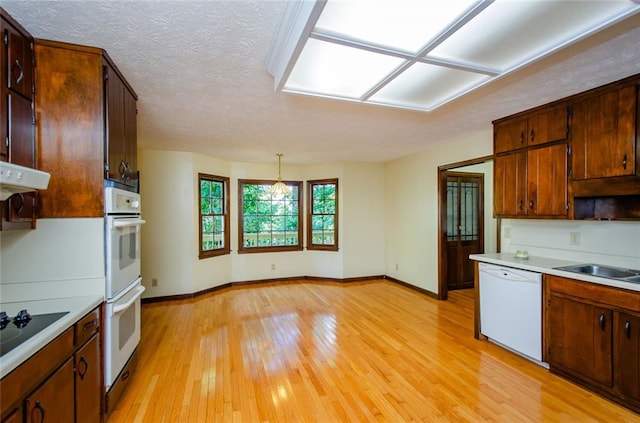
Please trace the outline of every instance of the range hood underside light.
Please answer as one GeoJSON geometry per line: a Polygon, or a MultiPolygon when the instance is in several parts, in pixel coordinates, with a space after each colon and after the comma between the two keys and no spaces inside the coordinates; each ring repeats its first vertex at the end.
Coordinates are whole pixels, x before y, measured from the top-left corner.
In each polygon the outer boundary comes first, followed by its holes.
{"type": "Polygon", "coordinates": [[[13,194],[25,192],[31,192],[37,190],[43,190],[47,188],[50,178],[50,174],[45,172],[11,163],[0,161],[0,201],[5,201],[13,194]]]}

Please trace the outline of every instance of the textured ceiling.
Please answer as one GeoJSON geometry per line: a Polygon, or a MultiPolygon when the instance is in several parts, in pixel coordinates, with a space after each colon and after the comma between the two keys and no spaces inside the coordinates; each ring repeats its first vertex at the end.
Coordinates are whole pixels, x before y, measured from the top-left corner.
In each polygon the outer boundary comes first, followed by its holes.
{"type": "Polygon", "coordinates": [[[431,113],[425,113],[277,93],[273,89],[273,79],[265,69],[266,57],[286,2],[276,0],[194,1],[26,1],[2,0],[2,6],[36,37],[99,47],[106,49],[139,95],[139,147],[191,151],[233,161],[266,162],[275,160],[275,153],[284,152],[284,162],[305,164],[341,161],[382,162],[419,151],[430,145],[489,131],[492,120],[640,72],[640,14],[626,20],[543,60],[482,88],[431,113]]]}

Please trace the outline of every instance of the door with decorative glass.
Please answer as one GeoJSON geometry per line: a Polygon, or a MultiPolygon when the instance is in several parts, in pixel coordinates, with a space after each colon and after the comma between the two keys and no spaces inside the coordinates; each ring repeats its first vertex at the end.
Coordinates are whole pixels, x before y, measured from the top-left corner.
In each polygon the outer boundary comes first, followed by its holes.
{"type": "Polygon", "coordinates": [[[444,180],[446,184],[445,194],[446,214],[445,227],[441,235],[445,237],[445,271],[448,290],[472,288],[474,284],[474,270],[473,263],[469,258],[469,254],[476,254],[484,252],[484,223],[483,186],[484,174],[477,173],[446,172],[444,180]]]}

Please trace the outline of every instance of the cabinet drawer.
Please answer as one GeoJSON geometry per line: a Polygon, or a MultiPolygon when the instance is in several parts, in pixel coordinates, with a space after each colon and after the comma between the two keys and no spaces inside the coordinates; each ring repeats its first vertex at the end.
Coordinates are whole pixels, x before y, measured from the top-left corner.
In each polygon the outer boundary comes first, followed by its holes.
{"type": "Polygon", "coordinates": [[[92,336],[97,333],[100,327],[100,308],[96,308],[75,324],[74,328],[75,332],[75,346],[77,347],[83,345],[92,336]]]}

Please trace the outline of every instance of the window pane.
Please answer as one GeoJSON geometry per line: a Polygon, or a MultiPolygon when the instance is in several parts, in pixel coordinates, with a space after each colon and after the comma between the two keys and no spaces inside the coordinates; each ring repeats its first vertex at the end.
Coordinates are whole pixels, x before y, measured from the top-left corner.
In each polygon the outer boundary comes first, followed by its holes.
{"type": "Polygon", "coordinates": [[[320,199],[314,199],[313,202],[313,206],[312,213],[315,214],[323,213],[323,209],[324,209],[323,205],[323,201],[320,199]]]}
{"type": "Polygon", "coordinates": [[[209,216],[203,216],[202,221],[202,230],[203,234],[206,233],[208,234],[213,233],[213,217],[209,216]]]}
{"type": "Polygon", "coordinates": [[[218,182],[212,182],[211,184],[212,192],[212,196],[216,198],[222,198],[223,194],[223,187],[222,183],[218,182]]]}
{"type": "Polygon", "coordinates": [[[202,197],[201,200],[201,214],[210,214],[211,212],[211,201],[209,197],[202,197]]]}
{"type": "Polygon", "coordinates": [[[334,214],[335,212],[335,200],[331,199],[327,199],[324,204],[324,213],[330,214],[334,214]]]}
{"type": "Polygon", "coordinates": [[[199,194],[203,197],[209,197],[210,195],[210,188],[211,184],[210,181],[208,181],[204,180],[200,182],[201,194],[199,194]]]}
{"type": "Polygon", "coordinates": [[[337,212],[338,207],[337,202],[337,180],[330,182],[325,181],[316,183],[309,181],[310,211],[307,234],[309,242],[308,248],[313,249],[313,246],[322,246],[322,249],[337,250],[337,236],[336,232],[337,212]]]}
{"type": "Polygon", "coordinates": [[[211,203],[211,213],[214,214],[222,214],[223,212],[223,203],[222,199],[213,199],[211,203]]]}
{"type": "Polygon", "coordinates": [[[323,221],[323,227],[325,231],[333,231],[334,229],[334,223],[335,219],[333,215],[329,216],[324,216],[322,217],[323,221]]]}

